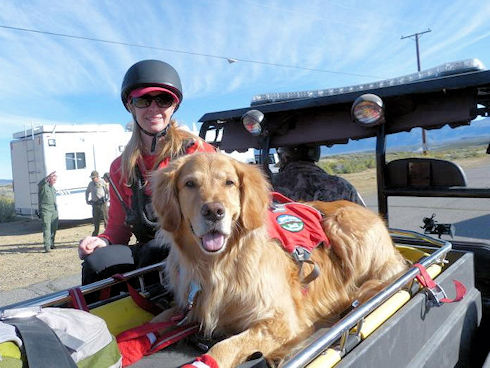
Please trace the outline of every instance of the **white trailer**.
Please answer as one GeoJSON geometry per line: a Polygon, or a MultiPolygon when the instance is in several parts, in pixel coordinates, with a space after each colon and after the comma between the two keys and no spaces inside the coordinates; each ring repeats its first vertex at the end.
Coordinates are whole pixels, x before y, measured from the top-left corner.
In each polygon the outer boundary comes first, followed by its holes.
{"type": "Polygon", "coordinates": [[[97,170],[101,176],[109,170],[111,162],[121,154],[131,135],[131,131],[126,131],[120,124],[104,124],[74,125],[40,125],[14,134],[11,143],[11,154],[15,210],[18,215],[34,217],[38,206],[38,182],[52,171],[57,171],[58,179],[55,187],[57,191],[57,203],[60,220],[75,220],[92,218],[91,207],[85,203],[85,191],[90,180],[89,176],[92,170],[97,170]]]}

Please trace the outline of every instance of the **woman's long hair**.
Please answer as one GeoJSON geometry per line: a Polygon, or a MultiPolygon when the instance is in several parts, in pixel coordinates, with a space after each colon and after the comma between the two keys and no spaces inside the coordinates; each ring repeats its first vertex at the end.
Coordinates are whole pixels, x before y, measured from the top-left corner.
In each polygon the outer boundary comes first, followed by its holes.
{"type": "MultiPolygon", "coordinates": [[[[156,165],[168,157],[172,159],[185,153],[187,146],[192,142],[197,142],[201,147],[203,142],[200,138],[189,132],[183,129],[179,128],[176,121],[172,119],[166,135],[159,140],[156,146],[155,153],[157,156],[156,165]]],[[[121,179],[124,185],[130,186],[137,177],[136,173],[136,169],[138,161],[143,155],[144,149],[142,137],[142,133],[137,124],[134,124],[132,135],[122,154],[121,169],[121,179]]]]}

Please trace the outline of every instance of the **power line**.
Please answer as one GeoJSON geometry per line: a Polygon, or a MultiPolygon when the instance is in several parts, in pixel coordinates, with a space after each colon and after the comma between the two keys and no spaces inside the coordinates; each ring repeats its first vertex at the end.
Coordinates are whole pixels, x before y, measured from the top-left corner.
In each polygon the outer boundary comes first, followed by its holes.
{"type": "Polygon", "coordinates": [[[266,62],[257,60],[223,56],[175,49],[139,44],[117,41],[94,38],[90,37],[51,32],[25,28],[4,25],[0,25],[1,28],[18,31],[42,34],[45,35],[69,38],[118,45],[156,50],[189,55],[206,57],[225,60],[229,63],[240,62],[251,63],[286,68],[306,70],[310,71],[328,73],[361,77],[372,78],[382,78],[377,76],[353,73],[335,71],[292,65],[277,63],[266,62]]]}

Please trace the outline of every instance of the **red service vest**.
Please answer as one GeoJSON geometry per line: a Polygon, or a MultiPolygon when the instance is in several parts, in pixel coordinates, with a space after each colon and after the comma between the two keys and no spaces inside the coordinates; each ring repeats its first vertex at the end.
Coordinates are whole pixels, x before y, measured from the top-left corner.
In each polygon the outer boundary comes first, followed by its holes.
{"type": "Polygon", "coordinates": [[[279,193],[273,191],[272,196],[272,201],[268,213],[268,231],[271,238],[279,240],[286,251],[294,255],[299,251],[308,251],[308,255],[303,259],[308,259],[312,250],[321,244],[328,247],[330,243],[326,235],[321,226],[322,215],[318,210],[306,204],[295,202],[279,193]]]}

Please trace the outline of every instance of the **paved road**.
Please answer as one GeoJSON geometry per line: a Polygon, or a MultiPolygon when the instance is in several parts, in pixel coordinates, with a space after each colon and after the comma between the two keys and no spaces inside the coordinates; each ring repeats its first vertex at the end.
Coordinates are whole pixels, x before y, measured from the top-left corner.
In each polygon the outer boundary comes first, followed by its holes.
{"type": "Polygon", "coordinates": [[[0,292],[0,307],[13,304],[25,300],[27,300],[46,295],[62,290],[67,289],[80,284],[81,274],[76,274],[53,280],[38,283],[26,287],[8,291],[0,292]]]}
{"type": "MultiPolygon", "coordinates": [[[[457,199],[447,198],[391,197],[389,201],[389,219],[390,227],[398,228],[420,232],[423,218],[436,214],[436,220],[440,223],[453,223],[456,228],[456,235],[455,239],[464,240],[484,241],[490,244],[490,199],[457,199]]],[[[0,293],[0,306],[4,306],[78,285],[80,281],[80,275],[76,274],[60,279],[35,284],[28,287],[0,293]]],[[[490,187],[490,167],[482,166],[481,167],[471,168],[466,170],[469,187],[490,187]]],[[[365,198],[367,206],[376,211],[378,206],[376,196],[369,196],[365,198]]],[[[449,241],[449,237],[444,237],[449,241]]]]}
{"type": "MultiPolygon", "coordinates": [[[[462,240],[483,241],[490,244],[490,198],[486,199],[462,198],[434,198],[412,197],[390,197],[388,202],[389,206],[389,223],[390,227],[420,232],[424,217],[430,217],[433,213],[437,214],[435,218],[438,223],[447,223],[454,224],[456,229],[456,234],[455,239],[462,240]]],[[[490,187],[490,167],[486,166],[465,169],[468,182],[468,187],[482,188],[486,188],[490,187]]],[[[377,198],[375,195],[365,198],[366,203],[369,208],[377,211],[377,198]]],[[[444,238],[450,240],[449,236],[444,238]]]]}

